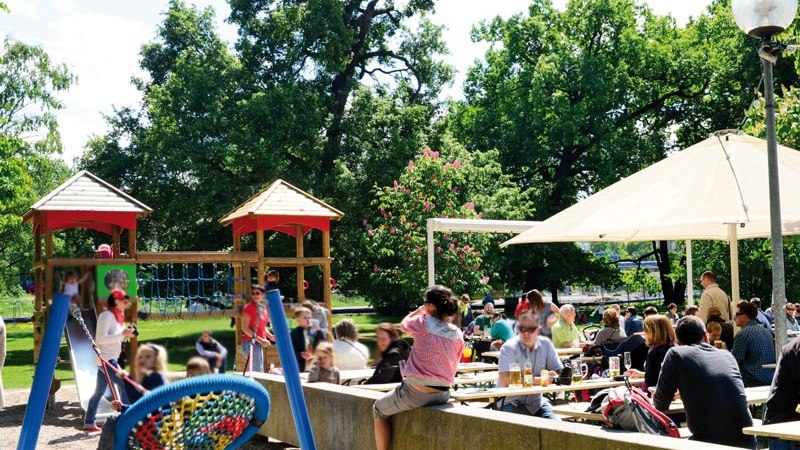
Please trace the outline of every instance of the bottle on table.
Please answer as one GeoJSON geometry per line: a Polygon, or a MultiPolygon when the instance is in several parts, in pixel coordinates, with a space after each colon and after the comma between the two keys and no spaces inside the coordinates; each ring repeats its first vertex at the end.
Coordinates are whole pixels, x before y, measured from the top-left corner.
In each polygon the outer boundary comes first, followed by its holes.
{"type": "Polygon", "coordinates": [[[523,383],[525,388],[532,387],[534,383],[534,379],[532,367],[530,360],[526,360],[524,364],[523,377],[523,383]]]}

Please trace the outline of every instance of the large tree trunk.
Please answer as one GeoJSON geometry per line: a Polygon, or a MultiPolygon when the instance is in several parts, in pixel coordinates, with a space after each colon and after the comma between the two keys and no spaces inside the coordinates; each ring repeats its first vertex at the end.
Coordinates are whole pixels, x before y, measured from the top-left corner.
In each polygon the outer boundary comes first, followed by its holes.
{"type": "Polygon", "coordinates": [[[668,245],[668,241],[653,241],[653,249],[659,269],[659,273],[664,300],[663,302],[664,306],[674,302],[679,305],[683,304],[685,289],[685,283],[679,282],[673,282],[669,275],[671,272],[671,266],[669,256],[668,245]]]}

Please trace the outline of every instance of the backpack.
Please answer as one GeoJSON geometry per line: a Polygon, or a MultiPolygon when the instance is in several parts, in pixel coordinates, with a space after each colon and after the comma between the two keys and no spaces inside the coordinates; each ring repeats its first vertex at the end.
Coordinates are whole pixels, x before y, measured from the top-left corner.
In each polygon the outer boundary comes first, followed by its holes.
{"type": "Polygon", "coordinates": [[[628,385],[609,390],[603,410],[603,415],[606,421],[606,426],[610,428],[641,432],[651,434],[680,438],[678,427],[670,418],[653,407],[645,393],[641,389],[628,385]]]}

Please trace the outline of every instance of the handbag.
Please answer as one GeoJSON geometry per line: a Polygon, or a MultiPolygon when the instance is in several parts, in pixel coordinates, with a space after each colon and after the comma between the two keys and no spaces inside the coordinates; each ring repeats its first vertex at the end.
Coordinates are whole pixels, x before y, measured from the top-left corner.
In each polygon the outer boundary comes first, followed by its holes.
{"type": "Polygon", "coordinates": [[[626,379],[626,385],[609,390],[606,404],[603,410],[603,414],[608,428],[627,430],[672,437],[680,438],[677,425],[665,414],[653,407],[645,393],[640,389],[632,386],[626,379]]]}

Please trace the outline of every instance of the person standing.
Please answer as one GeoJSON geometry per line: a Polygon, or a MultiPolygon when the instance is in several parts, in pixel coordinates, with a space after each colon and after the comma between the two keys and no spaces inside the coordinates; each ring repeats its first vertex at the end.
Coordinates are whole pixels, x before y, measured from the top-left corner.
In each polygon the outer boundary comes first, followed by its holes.
{"type": "Polygon", "coordinates": [[[459,313],[457,316],[456,325],[459,326],[462,331],[465,331],[474,320],[472,309],[470,304],[471,300],[470,296],[465,293],[461,295],[459,305],[459,313]]]}
{"type": "Polygon", "coordinates": [[[196,341],[195,348],[198,354],[207,360],[211,368],[217,373],[225,373],[227,362],[227,350],[220,342],[213,338],[211,330],[204,330],[200,338],[196,341]]]}
{"type": "MultiPolygon", "coordinates": [[[[800,411],[797,410],[800,403],[800,337],[796,337],[782,348],[776,372],[772,380],[764,417],[764,424],[777,423],[800,420],[800,411]]],[[[795,450],[800,447],[796,442],[787,441],[775,438],[770,438],[769,445],[770,450],[795,450]]]]}
{"type": "Polygon", "coordinates": [[[664,358],[653,399],[654,408],[666,413],[678,390],[684,405],[688,427],[692,433],[691,440],[752,449],[756,448],[756,438],[742,434],[742,428],[752,426],[753,422],[748,407],[742,378],[735,360],[729,352],[716,349],[708,344],[706,331],[703,322],[696,316],[686,316],[678,321],[675,331],[679,345],[669,349],[664,358]]]}
{"type": "Polygon", "coordinates": [[[529,307],[528,311],[536,315],[540,321],[540,334],[549,338],[552,334],[552,329],[559,317],[559,309],[551,302],[546,302],[540,291],[533,289],[525,294],[529,307]]]}
{"type": "Polygon", "coordinates": [[[461,356],[464,343],[462,334],[458,327],[450,322],[458,312],[457,302],[450,289],[439,285],[428,287],[425,293],[423,305],[407,315],[401,323],[401,329],[414,338],[414,346],[402,372],[404,377],[403,383],[393,391],[376,400],[373,407],[375,442],[377,450],[388,450],[391,446],[391,426],[390,417],[398,413],[429,405],[446,404],[450,397],[450,391],[461,356]]]}
{"type": "Polygon", "coordinates": [[[262,285],[253,285],[251,288],[251,302],[244,306],[242,313],[242,340],[241,347],[244,354],[251,364],[251,370],[255,372],[264,372],[263,348],[271,345],[275,338],[267,329],[269,322],[268,308],[263,304],[265,289],[262,285]]]}
{"type": "Polygon", "coordinates": [[[730,300],[729,296],[718,286],[716,275],[710,271],[705,271],[701,276],[701,283],[704,289],[700,301],[699,318],[705,322],[708,318],[708,310],[712,307],[716,307],[720,309],[722,319],[729,323],[732,319],[730,300]]]}
{"type": "MultiPolygon", "coordinates": [[[[120,367],[118,361],[121,351],[123,339],[134,337],[133,328],[124,326],[124,311],[130,301],[129,296],[120,289],[113,289],[107,301],[107,309],[98,316],[95,337],[95,342],[101,357],[107,361],[119,371],[120,367]]],[[[101,430],[96,423],[96,415],[99,404],[108,386],[106,375],[101,358],[96,356],[95,361],[98,368],[96,376],[96,385],[95,390],[88,403],[85,415],[83,430],[87,432],[100,432],[101,430]]],[[[111,382],[117,389],[119,393],[119,400],[123,403],[129,403],[123,381],[117,375],[116,371],[108,368],[107,373],[111,382]]]]}
{"type": "Polygon", "coordinates": [[[756,320],[757,312],[755,305],[743,299],[737,305],[737,311],[735,315],[735,325],[741,329],[735,336],[731,351],[739,365],[745,387],[769,385],[774,376],[774,369],[769,369],[762,367],[766,364],[775,364],[775,353],[772,334],[761,326],[756,320]]]}
{"type": "MultiPolygon", "coordinates": [[[[516,364],[521,370],[529,361],[534,375],[534,385],[539,385],[542,379],[538,376],[542,370],[547,370],[549,379],[555,378],[563,367],[551,340],[538,338],[541,328],[539,318],[534,314],[527,312],[519,316],[517,331],[517,336],[504,344],[500,351],[498,370],[498,387],[507,387],[510,383],[510,364],[516,364]]],[[[508,397],[503,400],[500,407],[502,411],[551,419],[556,419],[549,402],[541,394],[508,397]]]]}

